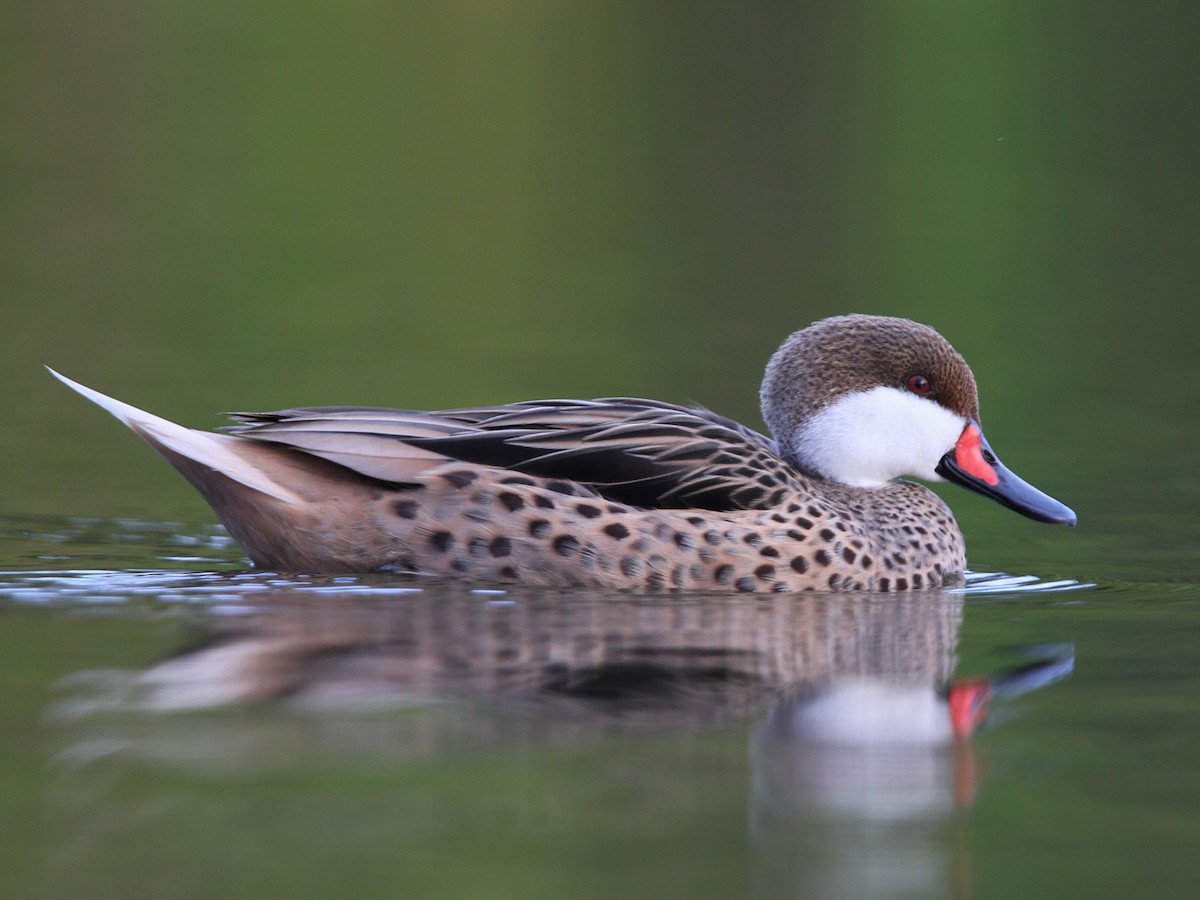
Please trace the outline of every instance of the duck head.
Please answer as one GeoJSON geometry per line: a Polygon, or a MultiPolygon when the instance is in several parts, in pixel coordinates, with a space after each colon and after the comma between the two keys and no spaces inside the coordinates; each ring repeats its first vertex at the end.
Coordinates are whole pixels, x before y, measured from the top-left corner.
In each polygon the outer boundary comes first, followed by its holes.
{"type": "Polygon", "coordinates": [[[777,440],[782,457],[798,468],[832,482],[866,488],[880,487],[906,474],[932,482],[950,480],[1037,521],[1074,526],[1074,512],[1009,471],[992,451],[979,426],[978,395],[974,377],[962,356],[934,329],[906,319],[863,315],[846,315],[822,320],[790,336],[770,359],[761,391],[763,417],[777,440]]]}

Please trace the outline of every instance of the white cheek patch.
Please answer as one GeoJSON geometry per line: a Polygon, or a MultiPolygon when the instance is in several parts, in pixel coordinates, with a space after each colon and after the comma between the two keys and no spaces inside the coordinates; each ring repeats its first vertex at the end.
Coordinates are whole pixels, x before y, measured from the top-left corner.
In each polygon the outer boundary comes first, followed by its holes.
{"type": "Polygon", "coordinates": [[[793,444],[798,460],[829,480],[855,486],[878,487],[904,475],[942,482],[935,469],[943,455],[954,446],[967,421],[935,402],[893,387],[879,386],[866,391],[851,393],[834,402],[797,429],[793,444]]]}

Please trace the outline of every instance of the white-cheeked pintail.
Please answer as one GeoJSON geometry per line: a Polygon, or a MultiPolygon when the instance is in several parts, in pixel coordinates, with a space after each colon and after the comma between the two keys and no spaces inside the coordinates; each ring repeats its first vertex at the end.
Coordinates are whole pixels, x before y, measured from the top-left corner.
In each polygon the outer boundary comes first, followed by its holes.
{"type": "Polygon", "coordinates": [[[936,330],[906,319],[849,314],[823,320],[791,335],[769,361],[761,391],[762,412],[773,439],[712,412],[644,399],[554,400],[433,412],[361,407],[319,407],[232,415],[238,423],[221,434],[185,428],[57,376],[128,425],[196,487],[256,566],[277,571],[321,573],[387,571],[544,586],[593,586],[652,591],[912,590],[938,587],[958,577],[965,564],[964,541],[949,509],[933,492],[900,476],[953,481],[1038,521],[1075,525],[1073,511],[1015,476],[999,462],[980,431],[976,383],[966,362],[936,330]]]}

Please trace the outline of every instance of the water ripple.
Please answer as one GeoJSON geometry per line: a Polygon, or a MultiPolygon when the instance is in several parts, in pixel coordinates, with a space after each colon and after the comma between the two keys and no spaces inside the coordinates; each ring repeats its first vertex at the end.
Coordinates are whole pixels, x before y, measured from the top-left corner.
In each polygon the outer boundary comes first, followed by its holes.
{"type": "Polygon", "coordinates": [[[1069,579],[1044,580],[1034,575],[1013,575],[997,572],[969,572],[965,573],[965,585],[949,590],[952,594],[983,595],[1017,593],[1042,593],[1072,591],[1095,588],[1097,584],[1069,579]]]}

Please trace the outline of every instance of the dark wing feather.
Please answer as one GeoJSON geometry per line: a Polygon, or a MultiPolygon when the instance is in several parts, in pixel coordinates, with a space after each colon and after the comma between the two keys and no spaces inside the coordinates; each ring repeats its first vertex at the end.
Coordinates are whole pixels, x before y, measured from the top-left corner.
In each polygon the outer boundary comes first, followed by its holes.
{"type": "Polygon", "coordinates": [[[360,407],[325,407],[232,414],[241,424],[227,430],[246,437],[279,443],[325,458],[375,478],[400,481],[431,459],[448,459],[503,468],[533,476],[584,483],[609,499],[644,507],[693,508],[725,510],[770,508],[797,487],[797,472],[778,456],[774,442],[760,433],[704,409],[691,409],[655,401],[624,398],[536,401],[500,406],[426,412],[360,407]]]}

